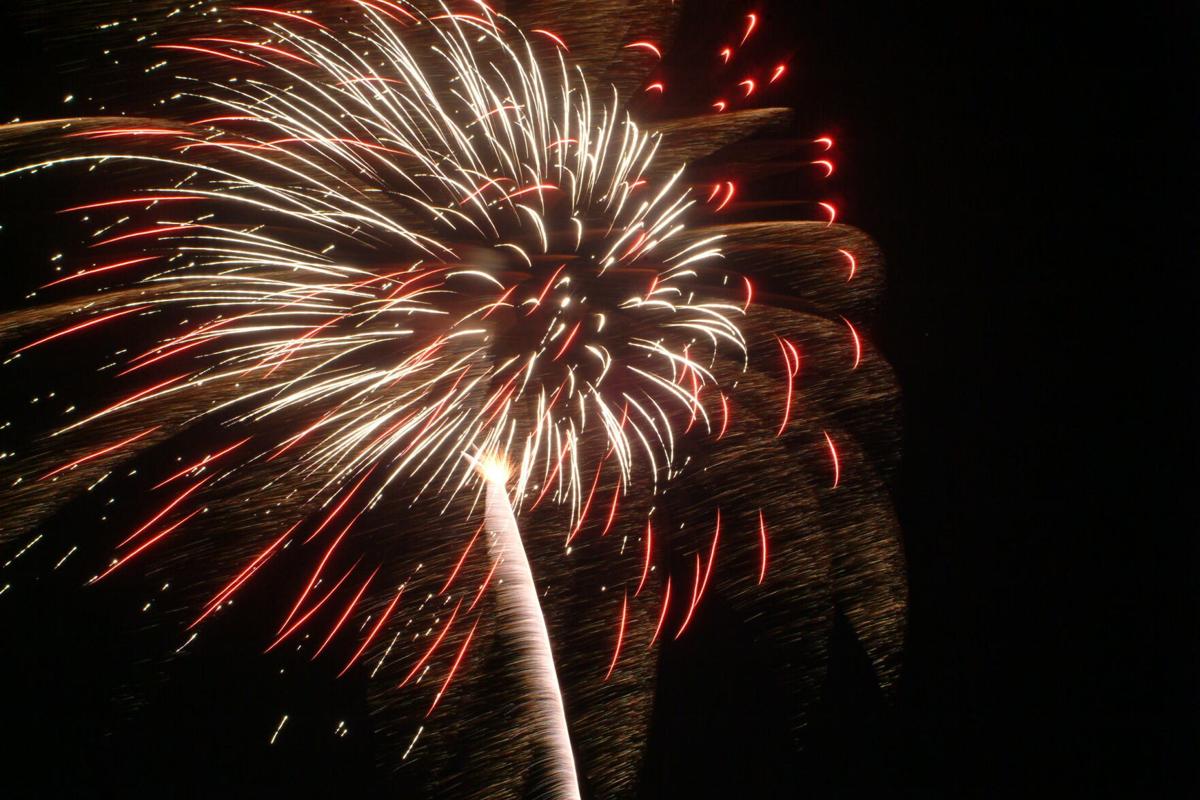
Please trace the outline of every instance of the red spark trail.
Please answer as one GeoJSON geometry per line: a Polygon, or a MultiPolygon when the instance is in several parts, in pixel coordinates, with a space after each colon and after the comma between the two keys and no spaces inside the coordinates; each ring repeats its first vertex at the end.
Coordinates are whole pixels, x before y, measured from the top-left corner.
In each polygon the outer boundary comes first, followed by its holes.
{"type": "Polygon", "coordinates": [[[855,357],[852,369],[857,369],[861,362],[862,349],[861,340],[858,333],[855,328],[848,319],[843,316],[841,317],[849,329],[854,345],[855,357]]]}
{"type": "Polygon", "coordinates": [[[493,576],[497,568],[503,559],[502,557],[494,560],[492,566],[468,608],[468,613],[473,610],[483,596],[490,583],[493,576]]]}
{"type": "Polygon", "coordinates": [[[642,574],[634,596],[637,597],[640,593],[647,579],[651,563],[653,543],[653,532],[651,520],[647,520],[646,538],[645,557],[642,574]]]}
{"type": "Polygon", "coordinates": [[[661,61],[662,55],[661,50],[653,43],[646,41],[638,41],[624,46],[627,49],[644,49],[654,53],[661,61]]]}
{"type": "Polygon", "coordinates": [[[40,288],[45,289],[70,281],[83,278],[121,268],[159,259],[159,256],[146,256],[127,260],[78,272],[42,285],[40,288]]]}
{"type": "Polygon", "coordinates": [[[364,652],[383,626],[403,594],[404,588],[405,587],[401,586],[359,648],[347,662],[343,669],[337,674],[339,678],[347,672],[364,652]]]}
{"type": "Polygon", "coordinates": [[[719,212],[726,208],[733,199],[736,191],[736,187],[733,181],[725,181],[726,192],[725,196],[718,206],[714,209],[714,213],[719,212]]]}
{"type": "Polygon", "coordinates": [[[569,48],[563,40],[557,35],[545,29],[531,29],[531,32],[547,37],[553,41],[564,50],[569,52],[569,48]]]}
{"type": "Polygon", "coordinates": [[[565,453],[565,448],[560,451],[554,467],[546,481],[538,497],[530,508],[531,512],[536,509],[548,492],[559,472],[565,453]]]}
{"type": "Polygon", "coordinates": [[[776,439],[783,434],[789,422],[793,403],[794,385],[794,380],[800,369],[800,356],[798,350],[789,340],[777,338],[785,360],[787,375],[785,408],[782,423],[776,435],[776,439]]]}
{"type": "Polygon", "coordinates": [[[156,227],[118,236],[91,244],[91,248],[99,247],[134,238],[139,238],[147,236],[151,236],[162,233],[171,233],[179,231],[198,228],[204,226],[193,224],[177,224],[175,225],[161,225],[156,227]]]}
{"type": "Polygon", "coordinates": [[[294,524],[266,548],[224,588],[208,601],[206,611],[189,625],[188,629],[193,628],[211,614],[249,578],[265,560],[269,558],[280,544],[299,527],[302,521],[294,524]]]}
{"type": "MultiPolygon", "coordinates": [[[[151,365],[211,341],[216,337],[202,337],[192,342],[167,350],[152,358],[144,360],[115,374],[119,377],[127,375],[151,365]]],[[[143,354],[129,361],[133,362],[145,358],[148,353],[143,354]]]]}
{"type": "Polygon", "coordinates": [[[602,537],[607,535],[612,526],[616,516],[620,494],[622,487],[622,479],[619,475],[614,489],[610,509],[605,526],[601,534],[602,537]]]}
{"type": "Polygon", "coordinates": [[[88,320],[55,333],[25,345],[13,351],[14,355],[20,353],[42,344],[84,329],[149,308],[149,306],[142,305],[88,320]]]}
{"type": "Polygon", "coordinates": [[[695,556],[696,562],[692,598],[688,610],[682,623],[674,638],[678,640],[689,624],[697,604],[701,567],[701,560],[698,552],[695,556]]]}
{"type": "Polygon", "coordinates": [[[240,441],[214,454],[205,455],[201,460],[177,472],[171,476],[152,487],[152,490],[156,490],[193,470],[214,462],[223,456],[237,449],[246,443],[250,441],[252,437],[246,437],[240,441]]]}
{"type": "Polygon", "coordinates": [[[309,66],[316,66],[310,61],[300,56],[281,49],[267,45],[239,40],[214,37],[196,37],[191,40],[194,41],[220,43],[259,49],[294,60],[309,66]]]}
{"type": "Polygon", "coordinates": [[[577,525],[568,537],[567,543],[568,546],[581,529],[585,521],[591,505],[601,474],[604,462],[602,460],[598,468],[590,491],[587,500],[584,505],[577,525]]]}
{"type": "Polygon", "coordinates": [[[201,47],[186,45],[178,45],[167,44],[163,45],[154,45],[154,49],[161,49],[187,51],[219,57],[246,64],[253,67],[262,67],[261,63],[220,51],[201,47]]]}
{"type": "Polygon", "coordinates": [[[438,594],[445,594],[458,574],[473,546],[484,528],[484,523],[481,523],[468,543],[456,565],[444,584],[438,594]]]}
{"type": "Polygon", "coordinates": [[[203,509],[198,509],[144,542],[138,547],[120,559],[105,571],[88,583],[94,583],[101,580],[136,556],[143,552],[151,546],[156,543],[203,511],[203,509]]]}
{"type": "Polygon", "coordinates": [[[719,507],[716,513],[715,529],[709,556],[702,581],[700,579],[700,555],[696,553],[696,581],[693,588],[693,596],[683,623],[674,638],[678,640],[688,626],[696,609],[699,605],[709,581],[715,560],[721,529],[721,515],[719,507]]]}
{"type": "Polygon", "coordinates": [[[462,600],[460,599],[453,610],[451,615],[440,633],[421,659],[417,662],[398,686],[402,688],[409,682],[424,665],[432,655],[448,632],[456,619],[462,600]]]}
{"type": "Polygon", "coordinates": [[[359,564],[356,562],[316,604],[279,635],[277,639],[263,652],[266,653],[271,651],[294,632],[316,613],[332,596],[359,564]]]}
{"type": "MultiPolygon", "coordinates": [[[[200,196],[174,195],[147,195],[99,202],[62,209],[57,213],[67,213],[130,204],[185,201],[203,200],[208,198],[200,196]]],[[[170,133],[181,133],[175,130],[170,133]]]]}
{"type": "Polygon", "coordinates": [[[272,47],[268,44],[259,44],[255,42],[246,42],[232,38],[220,38],[213,36],[198,36],[191,41],[196,42],[215,42],[219,44],[235,44],[239,47],[249,47],[284,56],[282,58],[291,59],[311,67],[318,66],[304,57],[280,48],[272,47]]]}
{"type": "Polygon", "coordinates": [[[167,514],[176,506],[214,477],[210,475],[202,479],[179,495],[169,503],[152,518],[122,541],[116,546],[123,547],[161,519],[167,514]]]}
{"type": "Polygon", "coordinates": [[[323,569],[335,550],[357,520],[359,515],[356,515],[342,530],[326,550],[305,588],[299,596],[295,604],[281,625],[281,629],[287,626],[288,622],[293,618],[308,595],[315,586],[323,569]]]}
{"type": "Polygon", "coordinates": [[[751,13],[747,15],[747,27],[743,36],[738,46],[744,45],[747,40],[757,27],[758,23],[758,18],[757,14],[751,13]]]}
{"type": "Polygon", "coordinates": [[[721,512],[719,507],[716,512],[715,528],[709,558],[707,563],[703,580],[700,587],[697,599],[697,605],[702,597],[708,584],[714,564],[721,530],[721,512]]]}
{"type": "Polygon", "coordinates": [[[827,223],[827,227],[832,226],[836,220],[837,212],[836,208],[831,203],[825,202],[819,202],[818,204],[829,213],[829,219],[827,223]]]}
{"type": "Polygon", "coordinates": [[[346,607],[344,612],[330,631],[326,638],[314,653],[310,660],[315,660],[331,641],[350,615],[365,591],[378,572],[380,567],[377,567],[367,578],[346,607]]]}
{"type": "Polygon", "coordinates": [[[168,379],[160,383],[138,392],[112,405],[93,415],[92,419],[101,416],[123,407],[134,403],[140,399],[155,392],[184,378],[188,377],[188,374],[182,374],[172,378],[168,379]]]}
{"type": "Polygon", "coordinates": [[[302,542],[306,544],[318,536],[333,520],[353,497],[371,475],[376,467],[373,465],[363,476],[357,483],[325,518],[323,522],[302,542]]]}
{"type": "Polygon", "coordinates": [[[447,676],[425,716],[428,718],[436,708],[456,673],[471,641],[478,624],[478,620],[476,620],[465,640],[447,676]]]}
{"type": "Polygon", "coordinates": [[[505,290],[494,303],[490,304],[489,310],[481,316],[481,319],[486,319],[498,308],[505,305],[505,301],[517,287],[516,283],[505,290]]]}
{"type": "Polygon", "coordinates": [[[671,576],[668,574],[660,615],[654,632],[648,647],[652,647],[657,640],[660,634],[668,612],[671,594],[671,576]]]}
{"type": "Polygon", "coordinates": [[[138,434],[89,454],[57,468],[37,479],[45,480],[86,462],[93,460],[140,439],[159,429],[161,425],[150,428],[138,434]]]}
{"type": "Polygon", "coordinates": [[[759,529],[761,549],[761,563],[758,584],[761,585],[764,581],[767,569],[768,559],[768,543],[767,530],[763,513],[761,509],[759,511],[759,529]]]}
{"type": "Polygon", "coordinates": [[[520,189],[507,194],[499,199],[506,200],[533,192],[538,192],[552,190],[556,190],[559,188],[556,184],[542,183],[520,189]]]}
{"type": "Polygon", "coordinates": [[[847,258],[850,267],[847,282],[849,282],[854,276],[857,269],[857,262],[855,256],[844,249],[838,249],[838,252],[847,258]]]}
{"type": "Polygon", "coordinates": [[[831,438],[827,432],[823,432],[826,442],[832,458],[834,469],[834,479],[832,488],[836,488],[840,480],[840,463],[837,451],[831,438]]]}
{"type": "Polygon", "coordinates": [[[459,204],[462,205],[468,202],[480,194],[488,188],[503,181],[514,182],[509,179],[502,176],[487,181],[479,186],[475,190],[459,201],[459,204]]]}
{"type": "Polygon", "coordinates": [[[604,678],[604,682],[608,680],[613,672],[618,661],[623,641],[625,631],[627,612],[627,601],[628,599],[627,594],[623,596],[621,614],[616,644],[613,656],[607,672],[604,678]]]}

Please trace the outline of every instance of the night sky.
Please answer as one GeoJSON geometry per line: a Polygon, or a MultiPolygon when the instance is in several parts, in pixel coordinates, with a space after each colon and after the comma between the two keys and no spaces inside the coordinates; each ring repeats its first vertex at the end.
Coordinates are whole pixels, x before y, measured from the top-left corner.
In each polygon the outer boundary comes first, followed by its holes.
{"type": "MultiPolygon", "coordinates": [[[[1005,797],[1035,791],[1061,796],[1194,797],[1197,747],[1195,544],[1195,296],[1188,291],[1196,260],[1194,187],[1174,198],[1171,183],[1195,178],[1196,121],[1195,11],[1151,15],[1148,3],[1117,13],[1074,4],[972,3],[948,11],[937,4],[775,1],[764,4],[764,46],[791,53],[791,97],[800,130],[836,136],[840,159],[831,188],[843,220],[870,232],[887,256],[889,288],[870,332],[897,370],[903,393],[903,463],[896,500],[905,535],[911,603],[903,673],[895,697],[882,697],[852,636],[838,635],[830,679],[801,752],[792,752],[772,703],[772,665],[752,663],[735,618],[716,604],[697,620],[696,633],[666,650],[640,797],[1005,797]]],[[[176,639],[152,632],[121,632],[120,600],[49,582],[0,599],[2,783],[47,795],[306,796],[322,791],[372,797],[374,756],[368,736],[329,737],[326,723],[344,718],[365,731],[363,688],[352,680],[334,684],[319,670],[280,683],[234,629],[225,643],[172,667],[152,712],[119,741],[103,735],[104,721],[133,680],[123,643],[176,639]],[[288,747],[268,749],[258,720],[286,705],[300,720],[288,747]]],[[[0,119],[56,116],[73,79],[59,75],[38,38],[24,35],[0,12],[0,119]]],[[[34,246],[6,226],[0,237],[7,269],[24,270],[34,246]]],[[[7,308],[18,305],[23,282],[2,296],[7,308]]]]}

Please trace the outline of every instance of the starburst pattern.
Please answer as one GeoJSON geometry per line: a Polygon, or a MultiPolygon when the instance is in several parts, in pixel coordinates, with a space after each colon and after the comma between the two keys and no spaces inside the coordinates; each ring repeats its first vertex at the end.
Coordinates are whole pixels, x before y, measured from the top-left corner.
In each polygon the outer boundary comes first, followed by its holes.
{"type": "MultiPolygon", "coordinates": [[[[503,737],[502,711],[466,695],[433,745],[430,731],[478,648],[502,681],[503,617],[508,606],[489,590],[508,557],[482,522],[483,499],[504,475],[507,503],[519,515],[564,682],[581,687],[565,706],[585,783],[607,797],[632,786],[658,645],[683,636],[714,592],[742,608],[775,591],[790,597],[755,623],[763,637],[809,666],[795,680],[811,693],[835,606],[858,632],[884,683],[894,679],[904,590],[885,480],[894,463],[894,380],[851,321],[878,292],[879,254],[863,235],[837,224],[834,205],[813,200],[821,222],[693,222],[738,211],[739,186],[798,147],[825,178],[834,173],[830,138],[764,140],[731,152],[737,141],[786,117],[776,109],[731,110],[728,98],[713,102],[718,114],[641,126],[622,104],[662,55],[677,12],[628,3],[645,36],[615,43],[597,8],[572,25],[554,17],[560,3],[449,6],[362,0],[331,14],[254,6],[223,10],[214,24],[152,45],[186,67],[176,116],[87,118],[6,126],[5,149],[29,157],[5,173],[7,181],[69,170],[101,171],[127,190],[60,209],[91,227],[72,268],[40,286],[36,308],[6,315],[0,334],[12,344],[10,371],[67,348],[99,365],[111,393],[30,442],[11,473],[9,539],[37,530],[70,499],[121,473],[122,495],[154,498],[123,514],[114,557],[91,581],[172,565],[208,596],[190,609],[191,638],[257,583],[277,579],[296,586],[267,645],[381,675],[374,702],[394,710],[379,727],[393,755],[428,787],[522,786],[522,770],[485,762],[460,786],[455,753],[503,737]],[[85,301],[53,299],[87,288],[85,301]]],[[[787,74],[783,65],[730,84],[745,101],[787,74]]],[[[516,762],[534,759],[536,735],[506,741],[516,762]]],[[[749,14],[724,63],[752,38],[760,17],[749,14]]],[[[664,79],[646,85],[655,97],[671,94],[664,79]]]]}

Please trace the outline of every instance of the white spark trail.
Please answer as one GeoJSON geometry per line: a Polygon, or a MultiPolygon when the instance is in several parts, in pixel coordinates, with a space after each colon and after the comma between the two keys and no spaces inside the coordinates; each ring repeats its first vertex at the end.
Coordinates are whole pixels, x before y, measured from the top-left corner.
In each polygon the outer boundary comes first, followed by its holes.
{"type": "Polygon", "coordinates": [[[557,800],[577,800],[581,798],[563,702],[548,634],[529,564],[503,480],[494,476],[488,478],[485,511],[485,522],[491,556],[500,561],[496,574],[497,613],[501,630],[512,634],[525,685],[523,695],[534,717],[534,728],[550,756],[551,797],[557,800]]]}

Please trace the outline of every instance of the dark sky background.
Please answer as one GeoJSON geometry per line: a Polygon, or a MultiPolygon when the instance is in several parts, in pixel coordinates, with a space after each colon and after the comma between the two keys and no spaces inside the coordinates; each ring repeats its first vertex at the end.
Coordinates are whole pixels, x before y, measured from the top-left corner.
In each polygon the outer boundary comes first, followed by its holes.
{"type": "MultiPolygon", "coordinates": [[[[833,679],[803,754],[790,753],[756,722],[759,695],[721,681],[737,664],[713,649],[676,653],[697,666],[663,692],[663,715],[697,691],[717,694],[707,718],[655,731],[644,778],[643,797],[1005,797],[1036,791],[1061,796],[1195,797],[1197,743],[1195,545],[1195,302],[1190,279],[1196,264],[1194,185],[1178,196],[1171,185],[1195,179],[1196,75],[1197,20],[1194,9],[1151,13],[1151,3],[1107,13],[1094,4],[965,3],[949,11],[938,4],[779,1],[768,4],[764,45],[792,52],[792,103],[815,133],[833,132],[841,159],[834,187],[843,219],[873,234],[889,260],[889,290],[872,336],[897,368],[904,394],[904,462],[897,500],[904,529],[912,595],[903,679],[891,703],[873,692],[854,647],[838,646],[833,679]]],[[[87,660],[106,634],[82,602],[45,596],[45,612],[1,610],[0,671],[6,683],[0,773],[65,789],[85,782],[142,791],[166,786],[190,762],[206,797],[261,782],[302,796],[323,787],[360,791],[371,755],[352,742],[256,765],[220,747],[220,720],[206,720],[203,697],[192,707],[197,733],[192,758],[141,744],[144,761],[114,754],[120,745],[92,741],[87,719],[110,703],[116,658],[87,660]],[[41,636],[56,663],[36,653],[41,636]]],[[[38,44],[7,23],[0,33],[0,118],[58,114],[64,85],[38,44]]],[[[179,685],[209,678],[214,693],[233,677],[193,664],[179,685]]]]}

